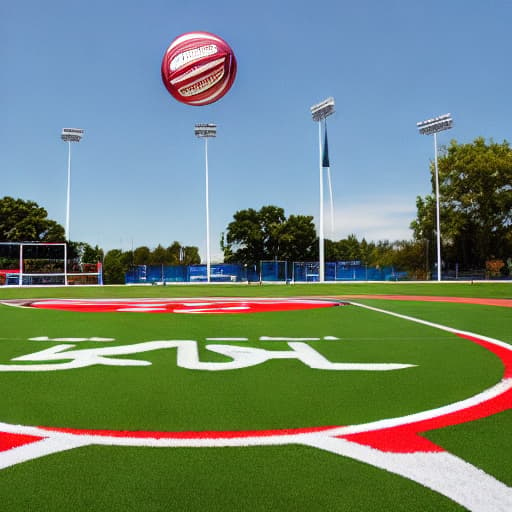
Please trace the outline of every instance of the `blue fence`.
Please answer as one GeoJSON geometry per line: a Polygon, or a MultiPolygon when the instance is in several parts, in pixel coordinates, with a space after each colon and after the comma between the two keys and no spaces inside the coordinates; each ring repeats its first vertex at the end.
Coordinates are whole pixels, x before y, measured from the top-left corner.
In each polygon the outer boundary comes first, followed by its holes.
{"type": "MultiPolygon", "coordinates": [[[[251,266],[235,264],[219,264],[211,265],[210,272],[210,282],[319,282],[319,262],[311,262],[261,261],[259,273],[256,266],[251,266]]],[[[207,265],[175,266],[156,265],[158,266],[140,265],[132,268],[125,276],[125,284],[139,284],[207,282],[207,265]]],[[[358,261],[325,263],[325,272],[324,277],[326,281],[394,281],[407,279],[407,272],[398,272],[392,267],[377,268],[367,266],[358,261]]]]}
{"type": "MultiPolygon", "coordinates": [[[[207,282],[207,265],[173,266],[158,265],[154,266],[146,265],[140,265],[132,268],[125,275],[125,284],[142,284],[192,282],[207,282]]],[[[219,264],[210,266],[210,280],[213,282],[238,282],[247,281],[248,273],[245,266],[230,264],[219,264]]]]}
{"type": "Polygon", "coordinates": [[[288,263],[287,261],[269,260],[271,261],[260,261],[260,280],[266,282],[273,282],[288,281],[292,279],[292,273],[293,265],[288,263]]]}
{"type": "MultiPolygon", "coordinates": [[[[367,266],[358,261],[350,261],[348,262],[326,262],[325,265],[324,277],[325,281],[394,281],[407,279],[407,272],[398,272],[392,267],[386,267],[380,268],[367,266]]],[[[315,282],[319,281],[319,262],[295,262],[293,265],[293,280],[297,282],[315,282]]]]}

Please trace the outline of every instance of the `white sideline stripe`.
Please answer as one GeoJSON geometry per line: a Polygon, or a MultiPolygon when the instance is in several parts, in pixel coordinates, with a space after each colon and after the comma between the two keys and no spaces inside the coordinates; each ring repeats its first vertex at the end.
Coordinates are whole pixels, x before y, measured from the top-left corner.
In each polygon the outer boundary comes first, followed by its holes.
{"type": "MultiPolygon", "coordinates": [[[[512,508],[512,489],[492,476],[457,457],[445,452],[390,453],[334,437],[338,435],[373,430],[433,418],[481,403],[512,388],[512,377],[472,397],[447,406],[402,417],[359,425],[335,428],[322,432],[298,434],[280,434],[263,437],[259,436],[222,439],[154,439],[124,438],[51,432],[40,428],[0,423],[0,431],[40,436],[48,439],[9,450],[0,457],[0,468],[52,453],[90,444],[101,445],[169,447],[204,447],[253,446],[301,444],[355,459],[393,473],[406,477],[443,495],[474,512],[509,512],[512,508]],[[19,453],[8,463],[4,455],[12,453],[19,453]]],[[[436,328],[451,333],[468,335],[512,351],[512,345],[489,337],[455,329],[419,319],[356,303],[351,303],[357,306],[436,328]]]]}
{"type": "MultiPolygon", "coordinates": [[[[419,421],[436,418],[450,413],[460,411],[479,404],[502,394],[511,389],[512,389],[512,377],[501,381],[495,385],[467,399],[434,409],[400,417],[381,420],[369,423],[336,428],[329,432],[330,435],[345,435],[356,433],[365,432],[414,423],[419,421]]],[[[456,334],[462,334],[481,339],[500,347],[505,348],[512,352],[512,347],[506,343],[489,337],[469,332],[456,329],[408,316],[373,307],[351,302],[353,305],[400,318],[429,326],[435,328],[456,334]]]]}
{"type": "Polygon", "coordinates": [[[501,395],[512,388],[512,379],[505,379],[496,385],[482,392],[467,399],[434,409],[396,418],[386,419],[368,423],[343,427],[338,427],[329,431],[329,435],[345,435],[357,433],[366,432],[415,423],[420,421],[432,419],[443,416],[447,414],[460,411],[479,404],[501,395]]]}
{"type": "Polygon", "coordinates": [[[13,465],[56,453],[69,450],[90,444],[87,440],[77,436],[74,438],[65,439],[57,438],[52,436],[38,441],[10,449],[6,451],[0,452],[0,469],[4,469],[13,465]]]}
{"type": "Polygon", "coordinates": [[[459,458],[446,452],[389,453],[345,440],[316,434],[305,439],[307,445],[340,455],[352,458],[410,479],[447,497],[474,512],[510,512],[512,508],[512,489],[489,474],[459,458]]]}
{"type": "Polygon", "coordinates": [[[473,337],[475,337],[493,344],[507,349],[512,352],[512,345],[496,339],[479,334],[461,330],[413,317],[374,307],[350,301],[350,304],[362,308],[371,310],[385,314],[417,323],[423,324],[437,329],[456,334],[461,334],[473,337]]]}

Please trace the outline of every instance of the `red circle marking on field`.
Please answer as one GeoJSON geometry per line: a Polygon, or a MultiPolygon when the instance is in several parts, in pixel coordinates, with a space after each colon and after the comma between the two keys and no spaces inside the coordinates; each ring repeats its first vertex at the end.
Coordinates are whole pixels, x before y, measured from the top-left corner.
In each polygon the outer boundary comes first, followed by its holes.
{"type": "MultiPolygon", "coordinates": [[[[427,411],[387,421],[392,423],[385,427],[379,423],[346,427],[357,430],[350,432],[335,432],[345,427],[317,427],[252,431],[155,432],[141,431],[122,431],[45,427],[34,427],[38,434],[44,437],[54,432],[78,437],[85,436],[109,439],[109,444],[116,444],[115,438],[130,440],[138,439],[161,440],[210,440],[214,447],[219,440],[238,439],[241,447],[246,445],[244,439],[253,438],[282,437],[313,433],[329,435],[387,452],[395,453],[440,452],[445,450],[422,436],[424,432],[472,421],[496,414],[512,408],[512,347],[505,343],[485,337],[450,329],[457,336],[482,346],[500,359],[504,368],[502,381],[491,389],[462,402],[442,407],[438,410],[427,411]]],[[[189,299],[177,301],[133,301],[79,301],[63,300],[34,301],[30,306],[83,311],[87,304],[95,311],[116,311],[139,307],[143,310],[163,308],[168,312],[191,307],[198,308],[196,312],[212,312],[216,313],[239,312],[232,307],[243,307],[250,311],[277,311],[318,307],[329,307],[345,304],[333,301],[296,299],[266,299],[260,300],[230,299],[189,299]],[[101,302],[107,308],[94,309],[101,302]]],[[[22,431],[0,432],[0,451],[14,446],[38,442],[40,438],[25,436],[22,431]]],[[[397,300],[416,300],[486,304],[491,301],[477,302],[481,299],[464,299],[444,297],[402,296],[365,296],[361,297],[397,300]]],[[[504,300],[490,305],[507,305],[504,300]]]]}
{"type": "Polygon", "coordinates": [[[192,299],[113,299],[106,300],[98,299],[47,299],[25,302],[22,306],[45,309],[63,310],[77,312],[126,312],[208,314],[223,314],[273,312],[312,309],[348,305],[338,300],[290,299],[283,298],[273,299],[246,299],[238,298],[232,299],[198,298],[192,299]]]}

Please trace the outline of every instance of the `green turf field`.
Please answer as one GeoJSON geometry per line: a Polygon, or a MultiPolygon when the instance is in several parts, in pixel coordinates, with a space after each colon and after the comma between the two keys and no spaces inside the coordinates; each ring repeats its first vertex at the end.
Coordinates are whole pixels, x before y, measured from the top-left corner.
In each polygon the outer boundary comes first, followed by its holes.
{"type": "MultiPolygon", "coordinates": [[[[0,371],[0,422],[15,425],[117,431],[200,432],[277,430],[356,425],[433,410],[469,398],[497,385],[504,376],[503,361],[484,348],[448,331],[350,304],[342,307],[246,314],[204,315],[132,313],[93,313],[34,309],[0,305],[0,366],[13,365],[15,358],[68,343],[70,351],[178,340],[196,343],[200,361],[229,364],[231,357],[207,349],[213,343],[241,350],[259,349],[268,354],[290,351],[293,347],[282,339],[318,339],[304,343],[330,363],[400,363],[412,366],[388,371],[332,371],[312,368],[297,358],[271,359],[239,369],[209,371],[178,366],[179,348],[164,348],[119,357],[120,365],[96,364],[79,368],[50,371],[0,371]],[[143,366],[123,366],[121,362],[135,359],[151,363],[143,366]],[[111,341],[60,341],[93,337],[111,341]]],[[[185,447],[83,446],[1,468],[2,511],[112,510],[465,510],[461,504],[414,481],[355,459],[298,443],[286,443],[281,446],[185,447]]],[[[463,297],[512,298],[512,283],[443,284],[392,284],[384,285],[271,285],[0,289],[0,299],[68,297],[105,298],[338,296],[388,294],[463,297]]],[[[508,410],[484,418],[426,432],[425,437],[510,488],[512,484],[512,412],[508,410]]],[[[512,308],[486,305],[386,300],[366,297],[352,301],[512,344],[512,308]]],[[[63,356],[55,365],[70,361],[63,356]]],[[[10,450],[0,451],[0,461],[10,450]]],[[[24,360],[20,365],[39,365],[24,360]]]]}

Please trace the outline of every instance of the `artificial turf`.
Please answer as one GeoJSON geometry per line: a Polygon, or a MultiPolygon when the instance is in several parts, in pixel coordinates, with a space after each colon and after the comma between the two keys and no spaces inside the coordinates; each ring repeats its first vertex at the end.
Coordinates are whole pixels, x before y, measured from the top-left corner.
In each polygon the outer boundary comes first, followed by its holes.
{"type": "MultiPolygon", "coordinates": [[[[0,422],[90,428],[170,430],[233,430],[353,424],[425,410],[468,397],[499,382],[504,371],[500,360],[482,348],[447,332],[351,306],[317,310],[216,316],[128,313],[80,313],[0,307],[0,364],[9,364],[11,358],[56,345],[52,342],[27,340],[32,337],[114,337],[113,346],[152,340],[185,339],[198,341],[201,360],[222,361],[227,358],[206,350],[207,337],[248,337],[248,342],[215,342],[286,351],[286,342],[260,342],[259,336],[315,337],[334,336],[339,340],[308,343],[332,362],[403,362],[419,366],[388,372],[329,372],[310,369],[297,360],[274,360],[242,370],[211,372],[178,368],[175,348],[127,356],[152,362],[150,367],[116,367],[98,366],[69,371],[30,373],[0,373],[0,422]]],[[[90,446],[26,462],[0,471],[1,511],[53,511],[337,510],[347,511],[390,510],[454,511],[464,509],[445,497],[404,478],[344,457],[303,446],[220,448],[135,448],[90,446]]],[[[37,297],[132,297],[341,295],[368,293],[511,298],[512,283],[454,284],[390,284],[386,285],[198,286],[11,289],[0,289],[0,298],[37,297]]],[[[480,420],[424,433],[425,437],[512,487],[510,432],[512,428],[511,410],[480,420]]],[[[356,301],[512,343],[512,308],[411,301],[395,302],[367,298],[356,301]]],[[[99,344],[83,341],[75,348],[95,348],[99,344]]]]}

